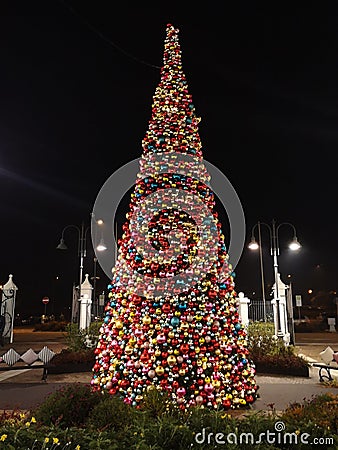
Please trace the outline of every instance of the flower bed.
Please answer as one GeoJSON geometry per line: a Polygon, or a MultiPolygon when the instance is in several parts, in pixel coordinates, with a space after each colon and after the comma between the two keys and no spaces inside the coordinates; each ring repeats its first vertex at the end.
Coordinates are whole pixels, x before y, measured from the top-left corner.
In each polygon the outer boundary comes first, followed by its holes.
{"type": "Polygon", "coordinates": [[[54,356],[52,363],[48,369],[49,374],[74,373],[83,372],[87,372],[91,371],[93,366],[95,362],[95,359],[93,350],[86,350],[72,351],[68,349],[64,349],[58,354],[54,356]]]}
{"type": "Polygon", "coordinates": [[[304,366],[286,367],[278,365],[272,365],[263,361],[259,361],[255,363],[257,372],[257,374],[277,374],[290,376],[309,377],[309,366],[304,366]]]}
{"type": "Polygon", "coordinates": [[[338,396],[330,393],[318,396],[300,403],[294,403],[285,410],[277,413],[273,408],[268,414],[262,411],[248,411],[240,416],[234,415],[232,411],[218,411],[194,406],[188,413],[172,408],[165,394],[150,390],[138,409],[126,405],[120,398],[98,394],[91,391],[90,387],[79,384],[73,384],[52,394],[40,405],[32,411],[23,413],[19,411],[4,411],[0,416],[0,449],[25,450],[29,449],[40,450],[55,449],[79,450],[102,449],[120,450],[139,449],[184,450],[191,448],[206,450],[213,448],[252,450],[257,439],[262,443],[256,447],[267,450],[294,448],[301,450],[311,448],[310,442],[316,441],[327,450],[338,449],[338,396]],[[270,430],[269,437],[266,430],[270,430]]]}

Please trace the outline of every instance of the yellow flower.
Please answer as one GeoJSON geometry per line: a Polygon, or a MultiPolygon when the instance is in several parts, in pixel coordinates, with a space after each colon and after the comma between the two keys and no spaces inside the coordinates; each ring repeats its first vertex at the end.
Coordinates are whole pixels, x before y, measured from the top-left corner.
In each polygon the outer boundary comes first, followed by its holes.
{"type": "Polygon", "coordinates": [[[27,427],[31,426],[30,425],[30,422],[26,422],[25,425],[27,427]]]}
{"type": "Polygon", "coordinates": [[[6,440],[7,436],[7,434],[3,434],[0,438],[0,442],[1,440],[2,442],[6,440]]]}
{"type": "Polygon", "coordinates": [[[24,413],[20,413],[20,416],[19,414],[20,419],[24,419],[26,415],[24,413]]]}
{"type": "Polygon", "coordinates": [[[300,430],[296,430],[295,432],[297,436],[298,435],[300,434],[300,430]]]}
{"type": "Polygon", "coordinates": [[[59,441],[59,439],[54,437],[53,440],[53,444],[57,444],[59,441]]]}
{"type": "Polygon", "coordinates": [[[31,423],[36,423],[36,421],[35,417],[32,417],[31,419],[31,423]]]}
{"type": "Polygon", "coordinates": [[[49,442],[49,438],[47,436],[44,440],[45,443],[48,443],[49,442]]]}
{"type": "Polygon", "coordinates": [[[80,450],[80,445],[77,445],[75,449],[76,450],[80,450]]]}

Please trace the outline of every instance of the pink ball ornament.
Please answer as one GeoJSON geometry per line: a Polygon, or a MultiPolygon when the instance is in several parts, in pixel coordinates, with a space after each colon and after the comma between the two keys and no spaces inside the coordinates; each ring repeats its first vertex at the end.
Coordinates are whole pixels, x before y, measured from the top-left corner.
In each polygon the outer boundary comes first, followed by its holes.
{"type": "Polygon", "coordinates": [[[214,388],[212,384],[211,383],[207,383],[204,385],[204,389],[208,396],[209,395],[212,393],[212,392],[214,388]]]}
{"type": "Polygon", "coordinates": [[[159,344],[163,344],[166,340],[166,336],[163,334],[159,334],[161,335],[158,335],[156,339],[159,344]]]}
{"type": "Polygon", "coordinates": [[[180,397],[184,397],[184,396],[186,393],[186,389],[183,387],[179,387],[176,392],[177,396],[180,397]]]}

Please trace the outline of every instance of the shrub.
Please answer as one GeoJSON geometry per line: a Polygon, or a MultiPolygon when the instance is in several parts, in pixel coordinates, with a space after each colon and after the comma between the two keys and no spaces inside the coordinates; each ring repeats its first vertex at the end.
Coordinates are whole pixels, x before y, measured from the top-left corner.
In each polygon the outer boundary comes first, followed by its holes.
{"type": "Polygon", "coordinates": [[[124,403],[120,397],[114,396],[108,394],[103,396],[104,398],[98,403],[94,407],[89,413],[87,425],[101,431],[107,428],[114,431],[120,431],[130,424],[133,418],[135,411],[135,409],[124,403]]]}
{"type": "Polygon", "coordinates": [[[95,357],[94,353],[92,349],[88,349],[76,351],[73,351],[69,349],[62,349],[61,352],[55,355],[52,361],[52,365],[57,365],[55,366],[66,364],[75,364],[84,363],[93,366],[95,363],[95,357]]]}
{"type": "Polygon", "coordinates": [[[99,330],[102,324],[99,322],[92,322],[87,330],[80,329],[77,324],[71,323],[66,326],[66,331],[65,338],[69,349],[76,352],[80,350],[85,350],[89,348],[94,348],[98,342],[99,336],[99,330]]]}
{"type": "Polygon", "coordinates": [[[89,444],[92,440],[90,435],[84,429],[76,428],[64,430],[57,428],[50,428],[34,422],[36,418],[32,417],[31,420],[27,420],[24,424],[16,427],[6,427],[0,426],[0,450],[7,450],[69,450],[90,449],[89,444]]]}
{"type": "MultiPolygon", "coordinates": [[[[154,408],[155,394],[151,402],[151,411],[138,409],[128,406],[118,397],[92,393],[88,387],[73,386],[73,389],[64,389],[60,396],[64,399],[63,407],[57,405],[60,393],[50,395],[32,414],[30,418],[14,414],[13,420],[7,413],[4,422],[0,423],[0,449],[9,450],[43,450],[51,449],[88,450],[93,449],[116,450],[136,449],[141,450],[185,450],[192,447],[204,450],[216,447],[214,439],[217,433],[239,438],[242,433],[250,433],[256,438],[266,435],[267,430],[276,433],[276,423],[284,424],[286,433],[308,434],[310,441],[315,438],[330,438],[331,442],[324,448],[332,450],[338,448],[337,426],[338,402],[338,395],[328,394],[318,396],[308,401],[292,405],[283,412],[268,414],[262,411],[251,411],[235,417],[225,411],[216,411],[194,406],[189,412],[179,410],[160,412],[160,406],[154,408]],[[197,432],[201,438],[202,429],[206,434],[205,443],[196,442],[197,432]],[[52,408],[56,417],[62,417],[64,421],[47,419],[52,408]],[[155,417],[153,413],[155,409],[160,415],[155,417]],[[78,420],[70,419],[75,414],[78,420]],[[208,443],[209,433],[213,436],[208,443]]],[[[251,443],[226,443],[216,448],[250,450],[254,448],[275,449],[297,448],[280,443],[269,444],[264,441],[256,446],[251,443]]],[[[303,444],[298,440],[297,449],[304,450],[310,448],[308,444],[303,444]]],[[[161,397],[157,397],[157,401],[161,401],[161,397]]]]}
{"type": "Polygon", "coordinates": [[[338,388],[338,379],[332,379],[334,380],[329,380],[322,382],[323,386],[331,388],[338,388]]]}
{"type": "Polygon", "coordinates": [[[143,400],[141,401],[139,406],[140,410],[145,411],[153,417],[160,417],[171,409],[173,404],[169,399],[168,393],[165,391],[159,390],[154,387],[148,387],[148,389],[143,396],[143,400]]]}
{"type": "Polygon", "coordinates": [[[25,413],[19,410],[2,410],[0,414],[0,425],[10,426],[15,427],[13,426],[17,426],[26,422],[29,413],[25,413]]]}
{"type": "Polygon", "coordinates": [[[67,326],[67,322],[51,321],[50,322],[42,323],[38,323],[34,324],[34,328],[33,331],[46,331],[44,332],[51,331],[56,331],[60,332],[60,331],[64,332],[66,330],[67,326]]]}
{"type": "Polygon", "coordinates": [[[277,339],[274,334],[274,324],[270,322],[251,322],[248,326],[247,337],[248,335],[248,347],[251,357],[255,359],[265,356],[284,356],[288,357],[295,354],[295,348],[291,345],[286,345],[281,339],[277,339]]]}
{"type": "Polygon", "coordinates": [[[66,328],[66,333],[65,337],[68,347],[54,356],[49,371],[51,373],[60,373],[84,371],[90,371],[95,363],[95,356],[93,347],[96,346],[98,338],[98,332],[100,324],[97,322],[93,322],[87,330],[79,329],[78,324],[68,324],[66,328]]]}
{"type": "Polygon", "coordinates": [[[286,408],[281,417],[284,421],[297,427],[301,427],[301,424],[307,423],[310,421],[316,424],[316,426],[322,427],[337,435],[338,433],[338,394],[328,393],[316,396],[309,400],[306,400],[302,403],[295,403],[286,408]]]}
{"type": "Polygon", "coordinates": [[[250,353],[250,356],[255,364],[258,371],[268,373],[284,373],[288,372],[292,375],[308,376],[308,370],[309,364],[304,358],[297,355],[295,351],[295,347],[291,345],[286,345],[282,340],[278,339],[274,336],[274,324],[269,322],[251,322],[248,327],[248,349],[250,353]]]}
{"type": "Polygon", "coordinates": [[[85,424],[90,412],[98,403],[102,398],[102,394],[95,392],[93,392],[90,386],[79,383],[76,383],[60,389],[49,395],[47,399],[34,411],[35,418],[45,425],[57,425],[62,428],[77,426],[81,427],[85,424]]]}

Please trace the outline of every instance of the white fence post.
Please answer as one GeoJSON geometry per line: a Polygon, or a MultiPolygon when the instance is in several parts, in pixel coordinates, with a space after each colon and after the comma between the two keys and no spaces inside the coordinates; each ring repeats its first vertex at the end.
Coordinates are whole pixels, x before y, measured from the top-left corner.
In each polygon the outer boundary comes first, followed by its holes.
{"type": "Polygon", "coordinates": [[[5,343],[13,343],[13,334],[15,311],[15,305],[16,293],[18,289],[13,280],[13,275],[10,273],[8,282],[3,286],[2,291],[1,305],[0,314],[3,319],[3,324],[2,341],[5,343]]]}
{"type": "Polygon", "coordinates": [[[91,320],[92,295],[93,288],[88,278],[89,274],[85,274],[85,279],[81,286],[80,312],[79,328],[84,330],[90,327],[91,320]]]}
{"type": "Polygon", "coordinates": [[[239,314],[241,318],[243,325],[248,326],[249,322],[248,306],[250,302],[250,299],[246,297],[245,296],[243,292],[241,292],[238,294],[239,306],[239,314]]]}

